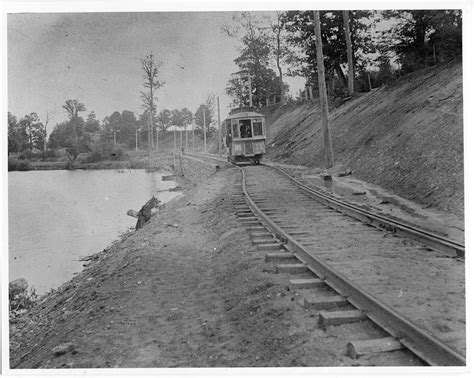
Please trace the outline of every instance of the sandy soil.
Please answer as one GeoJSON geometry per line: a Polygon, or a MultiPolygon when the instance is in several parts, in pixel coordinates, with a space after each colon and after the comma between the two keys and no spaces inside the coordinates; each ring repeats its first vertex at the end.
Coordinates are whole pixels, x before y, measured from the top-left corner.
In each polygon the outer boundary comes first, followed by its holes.
{"type": "Polygon", "coordinates": [[[238,176],[235,169],[223,169],[214,174],[208,169],[202,169],[200,174],[180,180],[180,185],[187,188],[181,198],[169,204],[141,230],[129,234],[106,250],[96,255],[94,260],[82,273],[42,300],[28,315],[16,319],[10,328],[10,368],[99,368],[190,367],[323,366],[381,366],[397,364],[411,365],[420,363],[404,352],[396,352],[387,357],[374,356],[353,360],[345,355],[348,328],[342,327],[326,332],[317,327],[317,314],[301,307],[299,294],[288,289],[288,275],[273,274],[273,266],[264,262],[264,253],[252,245],[248,231],[241,226],[236,217],[231,203],[232,185],[238,176]],[[65,353],[61,354],[54,348],[66,344],[65,353]]]}

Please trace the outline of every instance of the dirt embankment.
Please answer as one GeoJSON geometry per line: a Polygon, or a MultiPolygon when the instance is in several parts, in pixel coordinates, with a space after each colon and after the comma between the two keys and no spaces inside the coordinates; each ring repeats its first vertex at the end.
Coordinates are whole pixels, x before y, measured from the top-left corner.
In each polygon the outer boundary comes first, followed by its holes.
{"type": "MultiPolygon", "coordinates": [[[[352,170],[355,177],[382,186],[405,198],[462,216],[464,212],[463,177],[463,125],[462,68],[460,63],[454,63],[448,66],[431,68],[412,73],[370,93],[362,94],[331,111],[331,131],[336,165],[352,170]]],[[[323,145],[319,106],[319,100],[315,99],[312,104],[292,105],[267,110],[268,158],[286,163],[319,167],[324,167],[323,145]]]]}
{"type": "Polygon", "coordinates": [[[288,277],[269,273],[271,268],[264,263],[264,253],[253,246],[246,230],[237,220],[231,201],[233,185],[239,175],[234,168],[211,169],[206,166],[196,174],[180,179],[180,185],[186,188],[182,197],[168,204],[140,230],[133,232],[95,256],[94,261],[82,272],[53,293],[42,298],[37,306],[10,325],[10,368],[17,368],[195,367],[234,366],[324,366],[385,364],[371,359],[354,361],[342,354],[347,340],[318,329],[316,320],[298,302],[299,297],[288,289],[288,277]]]}

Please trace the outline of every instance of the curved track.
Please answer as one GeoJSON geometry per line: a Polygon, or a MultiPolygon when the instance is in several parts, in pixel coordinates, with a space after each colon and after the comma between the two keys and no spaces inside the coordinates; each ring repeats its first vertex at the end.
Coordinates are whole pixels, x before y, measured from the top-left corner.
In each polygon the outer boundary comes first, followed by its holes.
{"type": "MultiPolygon", "coordinates": [[[[349,217],[341,212],[346,205],[330,198],[323,198],[286,175],[263,165],[241,168],[242,175],[241,192],[252,212],[245,211],[246,206],[237,208],[240,215],[251,227],[256,218],[256,224],[261,223],[274,237],[277,249],[283,247],[299,260],[292,266],[277,265],[277,269],[297,272],[301,264],[331,290],[316,298],[316,307],[324,310],[319,315],[321,323],[338,313],[342,323],[368,319],[378,325],[392,338],[390,342],[399,343],[430,365],[465,366],[465,320],[464,265],[462,261],[445,257],[452,249],[440,248],[434,251],[422,244],[399,236],[407,234],[377,224],[381,219],[371,220],[374,215],[367,212],[349,217]],[[383,231],[374,228],[366,225],[375,225],[383,231]]],[[[371,347],[379,345],[377,340],[366,340],[371,347]]],[[[403,230],[406,225],[398,224],[396,230],[403,230]]],[[[352,346],[362,344],[348,340],[352,346]]],[[[461,246],[455,246],[457,256],[461,246]]],[[[323,294],[318,288],[314,293],[323,294]]]]}

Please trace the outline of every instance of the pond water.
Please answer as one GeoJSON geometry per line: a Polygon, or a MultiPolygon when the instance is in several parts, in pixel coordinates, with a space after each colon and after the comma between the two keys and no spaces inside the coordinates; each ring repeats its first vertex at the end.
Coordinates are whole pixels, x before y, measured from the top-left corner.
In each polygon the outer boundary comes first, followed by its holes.
{"type": "Polygon", "coordinates": [[[176,192],[158,192],[176,186],[175,182],[162,180],[163,173],[148,173],[144,170],[58,170],[50,171],[8,172],[9,230],[9,281],[22,277],[28,281],[30,287],[34,287],[37,293],[42,294],[61,285],[82,269],[82,262],[78,261],[80,257],[90,255],[104,249],[122,233],[135,226],[136,219],[126,215],[128,209],[138,210],[154,195],[164,203],[180,194],[176,192]]]}

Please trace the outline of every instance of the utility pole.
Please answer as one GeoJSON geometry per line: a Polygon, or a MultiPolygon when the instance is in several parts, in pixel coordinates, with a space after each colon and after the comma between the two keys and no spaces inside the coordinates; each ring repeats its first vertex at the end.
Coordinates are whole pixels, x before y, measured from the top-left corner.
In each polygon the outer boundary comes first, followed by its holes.
{"type": "Polygon", "coordinates": [[[173,162],[174,160],[173,166],[176,172],[176,159],[175,161],[176,157],[176,126],[172,126],[174,127],[173,133],[174,137],[174,143],[173,158],[173,162]]]}
{"type": "Polygon", "coordinates": [[[188,151],[188,139],[187,124],[185,124],[185,150],[188,151]]]}
{"type": "Polygon", "coordinates": [[[193,120],[192,125],[192,150],[194,154],[195,150],[195,146],[194,139],[195,141],[194,135],[195,137],[194,129],[196,128],[194,127],[195,125],[193,120]]]}
{"type": "Polygon", "coordinates": [[[205,107],[203,107],[203,124],[204,142],[204,148],[206,154],[207,152],[207,147],[206,124],[205,107]]]}
{"type": "Polygon", "coordinates": [[[156,152],[158,152],[158,132],[159,130],[158,125],[156,125],[156,152]]]}
{"type": "Polygon", "coordinates": [[[342,13],[344,26],[347,54],[348,68],[348,88],[349,96],[354,96],[354,71],[352,55],[352,48],[351,35],[349,21],[349,11],[343,9],[342,13]]]}
{"type": "Polygon", "coordinates": [[[219,157],[221,157],[222,151],[222,132],[221,128],[220,111],[220,107],[219,96],[217,96],[217,101],[218,119],[218,151],[219,157]]]}
{"type": "Polygon", "coordinates": [[[114,129],[113,133],[114,139],[114,145],[116,148],[117,143],[116,145],[116,132],[114,129]]]}
{"type": "Polygon", "coordinates": [[[322,42],[319,11],[314,11],[314,25],[316,41],[317,68],[318,74],[318,82],[320,102],[322,123],[324,143],[326,169],[333,167],[334,163],[333,151],[332,144],[329,121],[329,115],[326,86],[325,77],[325,70],[323,60],[322,42]]]}
{"type": "Polygon", "coordinates": [[[136,130],[136,152],[138,152],[138,127],[136,130]]]}

